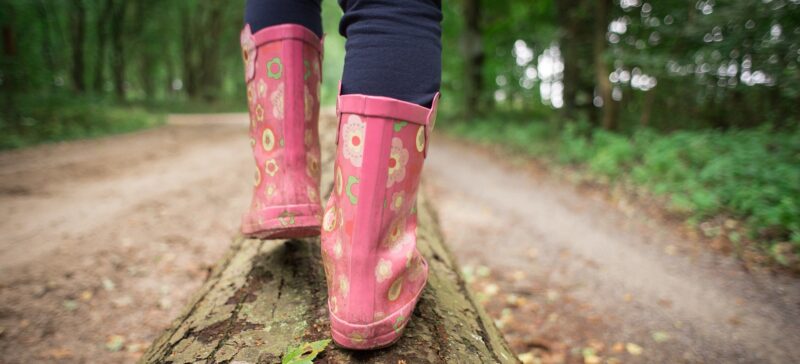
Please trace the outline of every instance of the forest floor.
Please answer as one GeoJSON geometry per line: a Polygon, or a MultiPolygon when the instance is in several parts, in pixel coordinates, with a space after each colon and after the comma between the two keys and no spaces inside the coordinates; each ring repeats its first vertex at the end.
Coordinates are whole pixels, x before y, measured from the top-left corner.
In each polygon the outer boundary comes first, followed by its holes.
{"type": "MultiPolygon", "coordinates": [[[[677,223],[648,215],[633,203],[613,199],[600,190],[576,186],[544,172],[533,164],[436,134],[425,171],[424,184],[438,210],[445,237],[472,285],[514,349],[527,362],[797,362],[800,354],[800,280],[794,276],[746,269],[733,257],[713,251],[701,241],[683,234],[677,223]]],[[[237,229],[240,213],[248,206],[252,172],[244,115],[173,116],[164,127],[100,139],[47,145],[0,154],[0,363],[52,362],[81,363],[133,362],[180,311],[207,275],[214,262],[223,255],[237,229]]]]}

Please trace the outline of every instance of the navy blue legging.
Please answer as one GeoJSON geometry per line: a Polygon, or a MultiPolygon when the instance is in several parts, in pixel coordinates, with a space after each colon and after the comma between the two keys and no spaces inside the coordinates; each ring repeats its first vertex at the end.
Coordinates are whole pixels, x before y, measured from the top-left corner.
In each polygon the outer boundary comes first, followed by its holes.
{"type": "MultiPolygon", "coordinates": [[[[435,93],[439,91],[441,80],[441,0],[339,0],[339,4],[344,12],[339,28],[340,33],[347,38],[345,62],[342,80],[342,94],[360,94],[389,97],[430,107],[435,93]]],[[[269,26],[290,23],[301,25],[322,36],[321,0],[246,0],[245,22],[250,25],[253,32],[269,26]]]]}

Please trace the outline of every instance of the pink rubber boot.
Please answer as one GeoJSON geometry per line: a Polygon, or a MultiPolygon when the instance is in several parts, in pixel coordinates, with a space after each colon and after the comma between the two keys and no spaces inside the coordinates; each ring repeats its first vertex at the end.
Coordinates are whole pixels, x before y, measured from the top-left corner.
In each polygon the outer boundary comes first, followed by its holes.
{"type": "Polygon", "coordinates": [[[399,339],[426,282],[428,271],[427,263],[416,249],[416,196],[430,133],[433,127],[438,93],[431,109],[390,98],[359,95],[339,95],[337,110],[339,120],[334,188],[326,206],[322,234],[322,254],[328,286],[331,329],[333,339],[340,346],[352,349],[372,349],[387,346],[399,339]]]}
{"type": "Polygon", "coordinates": [[[243,216],[241,230],[245,235],[261,238],[295,238],[319,235],[321,212],[319,194],[320,172],[320,149],[318,137],[319,97],[321,74],[322,42],[313,32],[299,25],[287,24],[262,29],[255,34],[251,33],[249,25],[241,31],[241,38],[247,86],[247,95],[250,114],[250,140],[256,164],[256,170],[252,200],[249,212],[243,216]]]}

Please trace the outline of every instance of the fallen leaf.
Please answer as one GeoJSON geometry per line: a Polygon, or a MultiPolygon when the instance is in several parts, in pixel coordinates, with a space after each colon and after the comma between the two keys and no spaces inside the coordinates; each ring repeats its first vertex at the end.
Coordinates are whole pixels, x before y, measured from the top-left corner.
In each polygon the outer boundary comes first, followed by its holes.
{"type": "Polygon", "coordinates": [[[82,301],[88,301],[92,299],[93,295],[92,291],[86,290],[81,293],[81,297],[80,297],[82,301]]]}
{"type": "Polygon", "coordinates": [[[660,331],[656,331],[651,333],[652,339],[656,342],[663,342],[667,341],[671,338],[669,334],[666,332],[660,331]]]}
{"type": "Polygon", "coordinates": [[[519,297],[515,294],[510,294],[506,296],[506,301],[509,305],[514,306],[518,306],[520,301],[519,297]]]}
{"type": "Polygon", "coordinates": [[[631,302],[633,299],[633,295],[629,293],[626,293],[623,297],[623,298],[625,302],[631,302]]]}
{"type": "Polygon", "coordinates": [[[128,345],[127,344],[126,351],[129,352],[133,353],[142,351],[143,347],[142,343],[132,343],[128,345]]]}
{"type": "Polygon", "coordinates": [[[601,362],[601,358],[597,356],[595,350],[592,348],[588,347],[582,349],[581,353],[583,357],[584,361],[585,364],[598,364],[601,362]]]}
{"type": "Polygon", "coordinates": [[[489,296],[493,296],[497,294],[499,291],[499,286],[496,284],[493,283],[486,285],[483,290],[485,294],[489,296]]]}
{"type": "Polygon", "coordinates": [[[621,342],[617,342],[615,343],[614,343],[611,349],[613,352],[618,353],[622,353],[624,350],[624,344],[621,342]]]}
{"type": "Polygon", "coordinates": [[[533,353],[529,352],[518,355],[518,360],[524,364],[531,364],[536,363],[537,358],[536,357],[533,353]]]}
{"type": "Polygon", "coordinates": [[[634,343],[627,343],[625,347],[626,347],[627,352],[632,355],[637,356],[642,354],[644,349],[640,346],[634,343]]]}
{"type": "Polygon", "coordinates": [[[313,359],[327,347],[331,341],[330,339],[326,339],[309,343],[304,343],[294,348],[291,347],[287,348],[287,352],[282,356],[282,364],[313,364],[313,359]]]}
{"type": "Polygon", "coordinates": [[[57,347],[59,348],[54,348],[46,351],[40,356],[51,359],[60,360],[64,359],[71,358],[73,355],[72,351],[68,348],[62,347],[57,347]]]}
{"type": "Polygon", "coordinates": [[[112,299],[112,302],[115,307],[125,307],[129,305],[133,302],[132,298],[129,296],[123,296],[116,298],[112,299]]]}
{"type": "Polygon", "coordinates": [[[119,335],[113,335],[108,337],[108,339],[105,345],[106,349],[112,352],[116,352],[120,350],[124,347],[125,342],[125,338],[123,336],[119,335]]]}
{"type": "Polygon", "coordinates": [[[77,309],[78,308],[78,304],[76,301],[72,300],[66,300],[63,302],[63,306],[66,310],[71,311],[73,311],[77,309]]]}
{"type": "Polygon", "coordinates": [[[466,283],[470,283],[474,282],[475,278],[474,273],[474,267],[470,265],[466,265],[462,267],[461,271],[463,276],[466,283]]]}
{"type": "Polygon", "coordinates": [[[673,304],[671,300],[662,298],[657,301],[657,303],[661,306],[665,308],[671,308],[673,304]]]}
{"type": "Polygon", "coordinates": [[[598,353],[603,351],[605,347],[605,344],[601,341],[594,339],[590,339],[587,344],[598,353]]]}
{"type": "Polygon", "coordinates": [[[104,277],[103,279],[102,277],[102,282],[103,288],[107,291],[113,291],[115,288],[115,283],[110,279],[106,277],[104,277]]]}

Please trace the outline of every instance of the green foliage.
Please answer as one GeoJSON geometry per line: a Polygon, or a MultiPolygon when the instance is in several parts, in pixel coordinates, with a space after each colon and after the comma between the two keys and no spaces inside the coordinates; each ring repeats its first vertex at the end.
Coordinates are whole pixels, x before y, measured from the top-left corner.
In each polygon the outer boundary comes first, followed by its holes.
{"type": "Polygon", "coordinates": [[[0,112],[0,149],[12,149],[40,143],[85,138],[89,138],[132,131],[163,124],[164,116],[138,107],[113,105],[90,99],[81,99],[70,96],[61,98],[49,97],[19,99],[13,112],[0,112]]]}
{"type": "Polygon", "coordinates": [[[328,346],[331,341],[330,338],[309,343],[304,343],[296,347],[289,347],[283,356],[281,362],[283,364],[312,364],[314,359],[328,346]]]}
{"type": "Polygon", "coordinates": [[[704,130],[661,133],[648,129],[637,130],[630,136],[594,129],[586,122],[566,123],[562,128],[543,122],[525,122],[501,117],[494,121],[483,119],[473,122],[450,125],[443,123],[451,132],[478,141],[501,144],[537,157],[544,157],[562,164],[569,164],[584,168],[588,173],[612,181],[626,181],[646,188],[656,195],[667,197],[670,210],[684,214],[692,222],[704,221],[719,215],[735,217],[745,221],[754,239],[770,244],[791,241],[800,255],[800,151],[800,129],[778,130],[766,127],[744,130],[704,130]]]}

